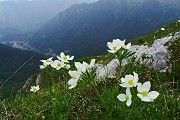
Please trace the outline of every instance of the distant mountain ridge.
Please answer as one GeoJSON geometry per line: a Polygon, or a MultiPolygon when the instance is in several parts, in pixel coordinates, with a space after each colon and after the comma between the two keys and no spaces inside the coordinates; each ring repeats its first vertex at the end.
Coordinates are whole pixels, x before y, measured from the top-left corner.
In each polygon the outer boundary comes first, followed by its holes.
{"type": "Polygon", "coordinates": [[[60,13],[54,18],[44,26],[36,33],[35,33],[30,41],[31,45],[42,52],[48,52],[48,50],[52,50],[56,53],[63,51],[76,56],[79,58],[81,57],[95,55],[104,54],[106,49],[106,42],[111,40],[115,38],[125,39],[130,40],[144,35],[152,32],[158,29],[164,25],[168,24],[179,19],[180,17],[180,13],[178,12],[180,9],[175,3],[179,3],[177,0],[172,4],[165,2],[163,4],[161,0],[137,0],[139,1],[131,0],[100,0],[97,2],[89,4],[85,4],[75,5],[68,9],[60,13]]]}
{"type": "Polygon", "coordinates": [[[37,30],[39,28],[47,22],[53,17],[57,15],[60,12],[66,9],[72,5],[74,4],[78,4],[84,2],[92,2],[97,0],[94,0],[51,0],[11,0],[13,1],[8,1],[0,2],[0,28],[4,28],[9,27],[15,28],[26,32],[37,30]]]}

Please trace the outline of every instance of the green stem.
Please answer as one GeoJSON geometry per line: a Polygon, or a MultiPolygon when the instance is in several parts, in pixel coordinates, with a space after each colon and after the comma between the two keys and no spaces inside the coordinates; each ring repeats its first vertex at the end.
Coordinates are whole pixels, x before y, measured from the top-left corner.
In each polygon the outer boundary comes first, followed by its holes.
{"type": "Polygon", "coordinates": [[[163,94],[163,97],[166,104],[166,107],[169,111],[167,104],[167,100],[165,95],[165,91],[163,91],[167,89],[163,88],[159,77],[157,73],[157,71],[155,71],[157,79],[158,79],[158,83],[163,94]]]}
{"type": "Polygon", "coordinates": [[[132,96],[134,96],[133,99],[134,97],[133,101],[134,100],[132,104],[132,108],[128,116],[128,119],[126,120],[129,120],[134,110],[135,106],[136,97],[133,89],[132,91],[132,96]]]}

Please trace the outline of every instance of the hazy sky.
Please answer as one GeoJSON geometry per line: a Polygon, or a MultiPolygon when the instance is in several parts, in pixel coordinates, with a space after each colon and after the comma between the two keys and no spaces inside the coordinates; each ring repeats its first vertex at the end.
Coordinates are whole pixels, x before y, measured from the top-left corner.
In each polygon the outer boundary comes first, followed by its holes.
{"type": "MultiPolygon", "coordinates": [[[[0,0],[0,2],[7,1],[18,1],[16,0],[0,0]]],[[[35,1],[33,0],[25,0],[28,1],[35,1]]],[[[94,1],[92,0],[86,0],[89,1],[94,1]]],[[[93,0],[96,1],[98,0],[93,0]]]]}

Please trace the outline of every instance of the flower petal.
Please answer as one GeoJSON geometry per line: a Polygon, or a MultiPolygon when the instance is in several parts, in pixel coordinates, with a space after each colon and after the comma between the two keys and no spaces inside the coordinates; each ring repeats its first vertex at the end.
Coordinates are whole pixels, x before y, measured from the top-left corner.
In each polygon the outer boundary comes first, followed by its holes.
{"type": "Polygon", "coordinates": [[[90,68],[94,67],[95,63],[95,59],[91,59],[90,66],[90,68]]]}
{"type": "Polygon", "coordinates": [[[75,59],[74,58],[74,56],[72,56],[68,59],[71,60],[75,59]]]}
{"type": "Polygon", "coordinates": [[[64,57],[65,55],[62,51],[60,54],[61,57],[64,57]]]}
{"type": "Polygon", "coordinates": [[[77,84],[78,80],[76,80],[70,79],[67,84],[70,85],[69,89],[70,89],[74,88],[77,84]]]}
{"type": "Polygon", "coordinates": [[[148,97],[153,100],[154,99],[156,99],[159,95],[160,94],[156,91],[152,91],[148,93],[148,97]]]}
{"type": "Polygon", "coordinates": [[[121,85],[120,83],[120,86],[128,88],[130,86],[126,83],[122,83],[121,85]]]}
{"type": "Polygon", "coordinates": [[[142,94],[137,94],[137,95],[142,101],[143,97],[142,94]]]}
{"type": "Polygon", "coordinates": [[[119,94],[117,97],[119,100],[123,102],[126,101],[126,95],[124,94],[119,94]]]}
{"type": "Polygon", "coordinates": [[[110,50],[111,48],[112,50],[113,46],[111,42],[107,42],[107,46],[108,46],[110,50]]]}
{"type": "Polygon", "coordinates": [[[145,82],[142,86],[142,90],[145,91],[145,89],[148,93],[149,92],[151,85],[150,81],[145,82]]]}
{"type": "Polygon", "coordinates": [[[132,101],[131,99],[128,99],[126,103],[127,106],[129,107],[131,105],[132,101]]]}
{"type": "Polygon", "coordinates": [[[126,75],[125,77],[125,81],[128,82],[129,80],[133,80],[133,75],[126,75]]]}
{"type": "Polygon", "coordinates": [[[138,74],[135,72],[133,72],[134,76],[134,80],[136,84],[137,83],[139,78],[138,79],[138,74]]]}
{"type": "Polygon", "coordinates": [[[121,80],[121,82],[125,82],[125,78],[122,77],[121,80]]]}
{"type": "Polygon", "coordinates": [[[147,102],[152,102],[154,100],[151,100],[151,99],[147,97],[143,97],[142,100],[142,101],[147,102]]]}
{"type": "Polygon", "coordinates": [[[76,62],[74,63],[76,68],[79,69],[83,68],[82,67],[82,64],[80,62],[76,62]]]}
{"type": "Polygon", "coordinates": [[[137,83],[137,91],[140,93],[142,93],[142,84],[141,83],[137,83]]]}
{"type": "Polygon", "coordinates": [[[131,97],[131,93],[130,88],[127,88],[126,91],[126,95],[129,97],[131,97]]]}

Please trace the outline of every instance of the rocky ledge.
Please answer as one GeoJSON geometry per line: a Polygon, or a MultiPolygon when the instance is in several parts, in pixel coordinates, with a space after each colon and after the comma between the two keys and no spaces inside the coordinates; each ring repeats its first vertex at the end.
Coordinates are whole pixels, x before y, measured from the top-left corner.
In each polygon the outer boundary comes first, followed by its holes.
{"type": "MultiPolygon", "coordinates": [[[[170,70],[171,65],[168,65],[168,62],[171,57],[171,51],[168,50],[168,47],[171,43],[179,38],[180,38],[180,32],[176,32],[173,36],[171,36],[155,40],[155,41],[151,47],[150,46],[140,45],[133,45],[129,50],[135,53],[134,55],[136,58],[136,62],[143,63],[150,67],[152,67],[160,71],[161,72],[165,72],[168,70],[170,70]]],[[[97,73],[98,77],[112,77],[116,72],[116,68],[118,67],[119,63],[117,59],[113,59],[107,66],[104,66],[100,64],[95,65],[97,66],[97,73]]],[[[128,60],[124,60],[123,63],[124,66],[126,64],[128,60]]]]}

